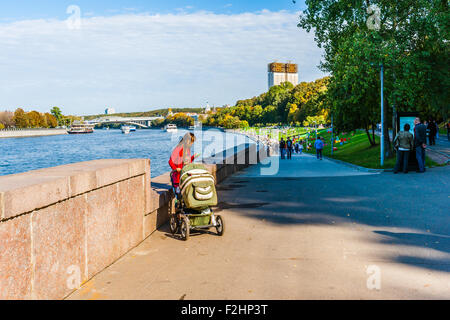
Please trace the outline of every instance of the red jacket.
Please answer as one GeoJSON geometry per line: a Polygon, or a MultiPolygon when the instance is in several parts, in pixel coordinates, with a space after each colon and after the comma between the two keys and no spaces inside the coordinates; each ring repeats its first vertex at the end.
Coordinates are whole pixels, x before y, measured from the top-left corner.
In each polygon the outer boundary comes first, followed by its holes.
{"type": "MultiPolygon", "coordinates": [[[[183,147],[181,146],[177,146],[173,151],[171,156],[169,160],[169,164],[173,171],[172,174],[172,182],[175,187],[179,185],[180,179],[180,172],[176,171],[177,168],[182,169],[184,164],[183,163],[183,147]]],[[[194,156],[191,156],[191,154],[190,150],[187,150],[187,155],[190,159],[190,163],[194,160],[194,156]]]]}

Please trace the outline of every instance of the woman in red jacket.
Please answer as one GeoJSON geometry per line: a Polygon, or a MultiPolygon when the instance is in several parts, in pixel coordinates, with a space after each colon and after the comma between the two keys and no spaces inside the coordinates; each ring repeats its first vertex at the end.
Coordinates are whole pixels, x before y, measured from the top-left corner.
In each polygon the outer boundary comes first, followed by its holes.
{"type": "Polygon", "coordinates": [[[180,173],[184,165],[192,163],[193,161],[198,155],[191,156],[191,150],[190,150],[192,146],[195,141],[195,135],[192,133],[186,133],[182,140],[178,144],[174,149],[169,160],[169,164],[172,169],[173,170],[171,174],[172,184],[174,188],[179,187],[180,177],[180,173]]]}

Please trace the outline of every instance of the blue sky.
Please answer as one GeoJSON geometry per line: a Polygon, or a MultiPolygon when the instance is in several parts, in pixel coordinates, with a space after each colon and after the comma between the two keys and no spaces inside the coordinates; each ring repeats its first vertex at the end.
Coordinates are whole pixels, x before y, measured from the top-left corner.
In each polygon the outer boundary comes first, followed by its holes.
{"type": "Polygon", "coordinates": [[[146,1],[141,0],[129,1],[4,1],[0,1],[0,110],[22,107],[26,110],[48,111],[53,106],[60,106],[64,113],[81,115],[102,113],[106,107],[113,107],[119,112],[142,111],[168,107],[199,107],[209,103],[216,106],[232,105],[238,100],[252,97],[267,91],[267,64],[273,61],[291,61],[299,64],[299,81],[312,81],[325,75],[318,68],[322,54],[314,41],[314,35],[298,28],[297,23],[302,4],[286,0],[268,1],[146,1]],[[81,19],[72,19],[74,15],[65,13],[69,5],[78,5],[81,19]]]}
{"type": "Polygon", "coordinates": [[[77,5],[82,8],[84,13],[90,15],[94,15],[109,16],[121,13],[148,13],[153,14],[157,13],[164,14],[176,12],[182,10],[189,12],[204,10],[216,13],[227,14],[233,14],[247,12],[256,12],[264,9],[272,11],[278,11],[282,10],[297,11],[305,9],[304,0],[299,0],[294,4],[292,0],[208,0],[97,0],[29,0],[0,0],[0,20],[6,20],[39,19],[54,18],[63,19],[67,16],[65,12],[68,5],[77,5]]]}

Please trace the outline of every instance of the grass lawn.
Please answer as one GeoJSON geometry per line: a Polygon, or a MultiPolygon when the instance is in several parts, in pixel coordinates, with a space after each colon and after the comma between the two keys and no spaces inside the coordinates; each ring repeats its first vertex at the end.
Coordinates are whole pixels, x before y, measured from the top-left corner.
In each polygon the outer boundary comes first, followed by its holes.
{"type": "MultiPolygon", "coordinates": [[[[324,138],[325,144],[323,155],[332,158],[340,160],[364,167],[378,169],[394,168],[396,160],[395,157],[389,159],[385,159],[383,168],[380,165],[380,151],[379,138],[377,135],[376,138],[377,146],[371,147],[366,134],[364,131],[358,131],[354,133],[348,133],[344,135],[339,135],[339,139],[347,139],[347,142],[335,144],[336,149],[331,156],[331,134],[325,132],[319,133],[324,138]]],[[[427,157],[426,160],[426,164],[428,167],[439,165],[427,157]]],[[[309,153],[315,154],[317,150],[313,147],[310,150],[304,150],[309,153]]],[[[311,140],[312,147],[314,145],[314,140],[311,140]]]]}
{"type": "Polygon", "coordinates": [[[309,129],[312,133],[314,129],[302,127],[293,127],[282,129],[265,128],[255,127],[249,127],[241,130],[245,132],[250,132],[258,135],[265,136],[270,136],[270,138],[275,139],[279,139],[282,137],[286,140],[288,136],[292,136],[301,135],[305,134],[309,129]]]}

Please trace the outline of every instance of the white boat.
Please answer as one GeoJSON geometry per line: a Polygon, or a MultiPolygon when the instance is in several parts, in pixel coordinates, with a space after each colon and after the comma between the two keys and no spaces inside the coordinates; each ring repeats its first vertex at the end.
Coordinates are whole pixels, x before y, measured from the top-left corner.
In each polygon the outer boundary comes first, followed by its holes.
{"type": "Polygon", "coordinates": [[[176,125],[174,124],[167,124],[164,128],[165,131],[168,132],[177,132],[178,129],[176,125]]]}
{"type": "Polygon", "coordinates": [[[94,126],[96,125],[91,124],[87,124],[78,122],[74,122],[67,131],[70,134],[84,134],[93,133],[94,131],[94,126]]]}
{"type": "Polygon", "coordinates": [[[121,129],[123,134],[129,134],[130,132],[131,131],[129,126],[122,126],[121,129]]]}

